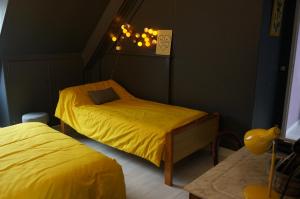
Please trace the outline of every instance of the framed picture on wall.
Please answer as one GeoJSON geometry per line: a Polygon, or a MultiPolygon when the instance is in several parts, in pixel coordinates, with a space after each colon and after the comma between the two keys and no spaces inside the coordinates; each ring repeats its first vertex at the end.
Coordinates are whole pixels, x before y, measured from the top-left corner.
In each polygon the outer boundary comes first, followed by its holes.
{"type": "Polygon", "coordinates": [[[280,35],[282,23],[283,12],[285,1],[286,0],[274,0],[273,3],[273,8],[271,21],[270,28],[270,36],[277,37],[281,36],[280,35]]]}
{"type": "Polygon", "coordinates": [[[171,51],[172,37],[172,30],[158,30],[157,42],[156,49],[156,54],[159,55],[170,55],[171,51]]]}

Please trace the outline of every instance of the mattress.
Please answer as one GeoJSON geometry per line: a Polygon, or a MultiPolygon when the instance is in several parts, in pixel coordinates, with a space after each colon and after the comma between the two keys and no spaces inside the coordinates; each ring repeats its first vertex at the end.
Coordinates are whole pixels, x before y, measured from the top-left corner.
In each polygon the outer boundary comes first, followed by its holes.
{"type": "Polygon", "coordinates": [[[17,199],[21,198],[28,199],[47,199],[45,198],[66,199],[80,199],[84,198],[115,199],[125,198],[125,190],[124,179],[121,166],[114,160],[85,146],[79,142],[59,132],[52,129],[46,125],[41,123],[24,123],[0,129],[0,199],[17,199]]]}
{"type": "Polygon", "coordinates": [[[100,142],[143,158],[159,166],[162,159],[166,134],[174,130],[206,115],[206,112],[199,111],[181,107],[168,105],[139,99],[131,95],[122,87],[112,80],[111,80],[68,88],[61,91],[55,115],[78,132],[100,142]],[[105,89],[111,87],[120,96],[119,100],[99,105],[95,105],[89,98],[87,93],[88,91],[105,89]]]}

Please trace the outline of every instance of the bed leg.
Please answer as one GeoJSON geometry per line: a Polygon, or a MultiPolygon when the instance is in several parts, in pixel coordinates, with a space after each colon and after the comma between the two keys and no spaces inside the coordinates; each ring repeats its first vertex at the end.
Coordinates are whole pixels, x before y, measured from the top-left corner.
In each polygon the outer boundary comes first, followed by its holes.
{"type": "Polygon", "coordinates": [[[216,166],[218,163],[218,146],[217,139],[215,139],[211,144],[211,149],[213,161],[213,165],[216,166]]]}
{"type": "Polygon", "coordinates": [[[172,133],[168,133],[166,137],[166,152],[164,168],[164,172],[165,184],[171,186],[173,185],[173,151],[173,135],[172,133]]]}
{"type": "Polygon", "coordinates": [[[63,133],[65,133],[65,124],[61,119],[60,121],[60,131],[63,133]]]}
{"type": "MultiPolygon", "coordinates": [[[[211,148],[213,161],[213,165],[215,166],[219,163],[218,156],[219,140],[220,133],[219,128],[219,126],[218,127],[216,130],[217,131],[216,136],[212,142],[211,144],[211,148]]],[[[220,113],[216,112],[214,113],[213,113],[217,118],[217,119],[218,125],[220,121],[220,113]]]]}

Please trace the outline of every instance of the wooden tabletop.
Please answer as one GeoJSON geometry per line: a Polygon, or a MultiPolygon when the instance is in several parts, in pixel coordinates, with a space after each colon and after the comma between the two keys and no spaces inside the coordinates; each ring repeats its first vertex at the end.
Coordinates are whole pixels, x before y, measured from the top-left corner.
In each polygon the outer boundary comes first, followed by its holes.
{"type": "Polygon", "coordinates": [[[269,165],[270,167],[270,154],[266,153],[260,156],[254,155],[249,152],[245,148],[241,148],[241,149],[230,156],[225,160],[186,186],[184,189],[190,193],[190,198],[213,199],[244,199],[243,190],[246,185],[253,184],[267,184],[269,165]]]}

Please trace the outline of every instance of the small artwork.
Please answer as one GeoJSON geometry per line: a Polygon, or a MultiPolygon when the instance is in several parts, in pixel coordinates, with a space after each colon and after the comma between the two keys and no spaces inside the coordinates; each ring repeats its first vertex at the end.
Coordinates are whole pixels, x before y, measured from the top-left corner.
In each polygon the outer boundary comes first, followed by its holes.
{"type": "Polygon", "coordinates": [[[170,55],[172,40],[172,30],[158,30],[157,43],[156,50],[156,54],[161,55],[170,55]]]}
{"type": "Polygon", "coordinates": [[[280,35],[282,23],[283,12],[285,1],[286,0],[274,0],[273,7],[271,23],[270,28],[270,36],[277,37],[281,36],[280,35]]]}

